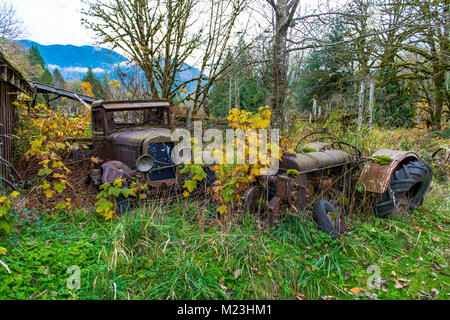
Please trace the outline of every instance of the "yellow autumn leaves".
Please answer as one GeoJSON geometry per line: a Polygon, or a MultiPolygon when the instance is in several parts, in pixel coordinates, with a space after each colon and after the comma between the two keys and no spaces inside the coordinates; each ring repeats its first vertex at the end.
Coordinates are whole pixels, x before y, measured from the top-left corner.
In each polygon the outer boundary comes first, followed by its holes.
{"type": "MultiPolygon", "coordinates": [[[[85,138],[87,134],[87,129],[90,123],[90,113],[87,108],[77,115],[70,114],[67,106],[59,106],[54,108],[50,108],[42,104],[30,107],[22,101],[18,106],[19,112],[19,122],[18,135],[20,138],[19,143],[24,144],[26,149],[25,156],[30,161],[37,161],[39,168],[37,174],[40,179],[37,187],[47,199],[51,199],[65,190],[72,187],[68,181],[68,174],[71,172],[64,162],[63,157],[72,151],[83,147],[74,144],[69,141],[73,139],[85,138]]],[[[60,201],[54,205],[54,209],[70,209],[72,206],[71,199],[67,198],[60,201]]]]}
{"type": "MultiPolygon", "coordinates": [[[[270,167],[273,159],[273,154],[277,154],[281,159],[282,153],[277,143],[270,140],[266,141],[268,137],[266,129],[270,128],[271,124],[271,112],[269,106],[259,107],[258,112],[253,113],[245,110],[232,109],[227,119],[230,127],[238,131],[244,132],[245,139],[239,139],[236,135],[232,142],[235,150],[243,150],[244,163],[226,163],[214,165],[211,169],[215,172],[217,179],[214,184],[209,190],[212,195],[213,199],[221,204],[217,209],[218,214],[224,214],[233,208],[236,203],[240,200],[242,195],[249,186],[256,181],[257,177],[263,174],[264,170],[270,167]],[[261,143],[267,143],[267,152],[261,152],[261,143]]],[[[193,190],[197,188],[197,182],[204,179],[198,171],[204,172],[201,166],[189,164],[181,172],[188,172],[196,174],[196,178],[192,178],[184,183],[184,197],[189,196],[193,190]]]]}
{"type": "Polygon", "coordinates": [[[270,127],[271,115],[270,107],[268,106],[258,108],[258,113],[254,113],[244,110],[240,110],[236,108],[232,109],[229,116],[226,118],[229,122],[229,126],[236,129],[241,129],[247,131],[253,129],[266,129],[270,127]]]}

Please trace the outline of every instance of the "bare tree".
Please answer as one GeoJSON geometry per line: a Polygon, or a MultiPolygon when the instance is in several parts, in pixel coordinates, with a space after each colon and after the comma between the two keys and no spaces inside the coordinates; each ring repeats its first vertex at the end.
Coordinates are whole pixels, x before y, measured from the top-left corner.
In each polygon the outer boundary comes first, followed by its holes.
{"type": "MultiPolygon", "coordinates": [[[[226,56],[230,49],[230,46],[235,39],[233,32],[237,23],[237,20],[241,13],[247,8],[248,0],[234,0],[228,1],[218,0],[209,0],[202,2],[205,6],[202,11],[208,18],[204,20],[204,31],[201,44],[198,49],[200,56],[199,66],[200,74],[198,78],[194,80],[195,91],[192,95],[193,107],[188,113],[188,121],[189,123],[191,114],[196,114],[202,106],[205,106],[207,114],[209,111],[207,101],[208,95],[212,87],[217,80],[221,79],[231,66],[231,61],[226,62],[226,56]]],[[[237,56],[241,55],[251,44],[249,43],[236,53],[237,56]]],[[[242,30],[238,32],[245,32],[245,24],[242,30]]]]}
{"type": "MultiPolygon", "coordinates": [[[[300,8],[301,0],[264,0],[269,7],[272,15],[270,16],[261,12],[271,26],[272,30],[272,36],[267,44],[271,49],[270,60],[268,63],[272,69],[271,90],[271,105],[273,113],[274,125],[284,129],[289,107],[290,85],[301,69],[299,65],[303,60],[304,55],[307,50],[319,47],[323,44],[321,32],[328,23],[325,18],[337,14],[329,5],[327,1],[317,1],[317,6],[313,9],[306,6],[300,8]]],[[[263,5],[263,10],[268,11],[263,5]]]]}
{"type": "Polygon", "coordinates": [[[446,87],[446,73],[450,68],[450,48],[449,44],[450,30],[450,1],[446,0],[442,1],[424,0],[426,1],[413,1],[410,5],[409,11],[415,19],[414,25],[410,26],[414,31],[406,42],[404,48],[408,52],[417,57],[414,63],[405,63],[404,66],[411,69],[414,74],[424,76],[431,80],[432,86],[428,99],[431,106],[433,106],[432,123],[438,126],[440,125],[444,103],[450,104],[449,93],[446,87]]]}
{"type": "Polygon", "coordinates": [[[84,26],[94,31],[97,37],[98,44],[108,44],[112,49],[119,48],[136,64],[142,69],[145,75],[151,95],[154,99],[163,98],[173,101],[181,89],[189,85],[195,89],[191,98],[194,102],[193,112],[196,113],[202,105],[213,82],[218,76],[220,62],[224,58],[233,35],[232,31],[235,25],[237,16],[243,11],[247,0],[218,1],[214,0],[108,0],[82,0],[89,7],[82,10],[84,26]],[[179,79],[179,74],[193,68],[188,66],[187,61],[194,56],[198,56],[199,75],[185,80],[179,79]]]}
{"type": "Polygon", "coordinates": [[[186,30],[191,25],[190,14],[196,0],[185,0],[177,1],[171,0],[163,2],[159,0],[152,1],[140,0],[103,0],[99,1],[83,0],[90,8],[81,10],[83,15],[82,22],[85,26],[95,32],[98,44],[109,44],[113,50],[118,48],[125,52],[132,61],[142,68],[147,80],[153,98],[171,98],[173,81],[182,64],[197,46],[199,39],[197,35],[188,36],[186,30]]]}
{"type": "Polygon", "coordinates": [[[396,77],[407,80],[409,84],[408,89],[412,97],[411,103],[418,102],[425,98],[431,108],[431,117],[430,121],[436,125],[440,124],[443,106],[450,103],[448,92],[445,87],[446,79],[446,73],[450,68],[450,49],[449,45],[450,13],[448,0],[443,1],[423,0],[419,1],[405,0],[381,0],[375,3],[380,18],[377,24],[378,32],[376,38],[377,48],[372,55],[378,60],[376,68],[389,70],[396,77]]]}
{"type": "Polygon", "coordinates": [[[23,32],[23,23],[18,17],[16,12],[14,8],[10,3],[1,1],[0,4],[0,40],[11,40],[15,39],[20,36],[23,32]]]}
{"type": "Polygon", "coordinates": [[[282,128],[284,125],[285,121],[283,109],[286,98],[287,80],[287,76],[288,72],[287,65],[288,56],[287,45],[288,32],[293,22],[296,11],[301,0],[266,0],[272,8],[275,14],[275,22],[273,34],[273,38],[272,75],[272,89],[271,102],[274,113],[274,124],[282,128]]]}

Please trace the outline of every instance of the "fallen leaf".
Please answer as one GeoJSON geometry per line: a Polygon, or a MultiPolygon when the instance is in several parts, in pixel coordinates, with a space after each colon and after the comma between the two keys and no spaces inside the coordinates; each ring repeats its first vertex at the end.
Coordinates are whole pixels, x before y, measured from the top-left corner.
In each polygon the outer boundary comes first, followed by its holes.
{"type": "Polygon", "coordinates": [[[354,294],[355,294],[355,295],[361,291],[365,290],[364,289],[356,287],[354,289],[353,287],[350,291],[354,294]]]}
{"type": "Polygon", "coordinates": [[[367,290],[365,293],[365,297],[366,296],[371,299],[373,300],[377,300],[378,298],[377,294],[368,292],[367,290]]]}
{"type": "Polygon", "coordinates": [[[90,159],[93,163],[98,164],[100,163],[100,159],[96,157],[91,157],[90,159]]]}
{"type": "Polygon", "coordinates": [[[408,286],[411,281],[412,280],[408,280],[403,278],[398,278],[396,282],[395,283],[395,288],[400,289],[402,289],[408,286]]]}
{"type": "Polygon", "coordinates": [[[378,283],[380,287],[386,286],[390,283],[388,281],[383,279],[380,279],[376,282],[378,283]]]}
{"type": "Polygon", "coordinates": [[[240,269],[236,269],[233,274],[235,278],[237,278],[242,274],[242,270],[240,269]]]}
{"type": "Polygon", "coordinates": [[[436,297],[439,293],[439,291],[435,288],[434,287],[431,291],[431,296],[436,297]]]}
{"type": "Polygon", "coordinates": [[[440,238],[438,237],[431,236],[431,239],[435,242],[440,242],[440,238]]]}
{"type": "Polygon", "coordinates": [[[227,291],[228,289],[224,284],[219,281],[219,285],[220,287],[223,291],[227,291]]]}

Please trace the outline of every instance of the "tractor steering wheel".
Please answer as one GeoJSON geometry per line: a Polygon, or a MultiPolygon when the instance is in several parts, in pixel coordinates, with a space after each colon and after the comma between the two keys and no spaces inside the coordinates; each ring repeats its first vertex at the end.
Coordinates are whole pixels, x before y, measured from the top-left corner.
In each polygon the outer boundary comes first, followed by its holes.
{"type": "Polygon", "coordinates": [[[354,156],[357,158],[361,158],[362,154],[360,150],[354,146],[347,143],[345,142],[340,141],[336,142],[333,142],[331,146],[332,150],[333,148],[334,150],[336,145],[340,150],[343,150],[342,146],[347,146],[354,150],[354,156]]]}

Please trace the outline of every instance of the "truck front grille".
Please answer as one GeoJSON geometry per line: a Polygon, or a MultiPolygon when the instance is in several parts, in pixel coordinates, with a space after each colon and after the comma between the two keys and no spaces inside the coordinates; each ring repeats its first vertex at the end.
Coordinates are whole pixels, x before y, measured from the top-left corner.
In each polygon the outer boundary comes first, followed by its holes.
{"type": "Polygon", "coordinates": [[[173,165],[171,157],[171,152],[174,147],[173,143],[152,143],[148,145],[148,154],[150,155],[155,159],[155,163],[152,171],[149,172],[149,181],[159,181],[164,180],[175,179],[175,167],[167,168],[158,170],[158,168],[166,167],[173,165]]]}

